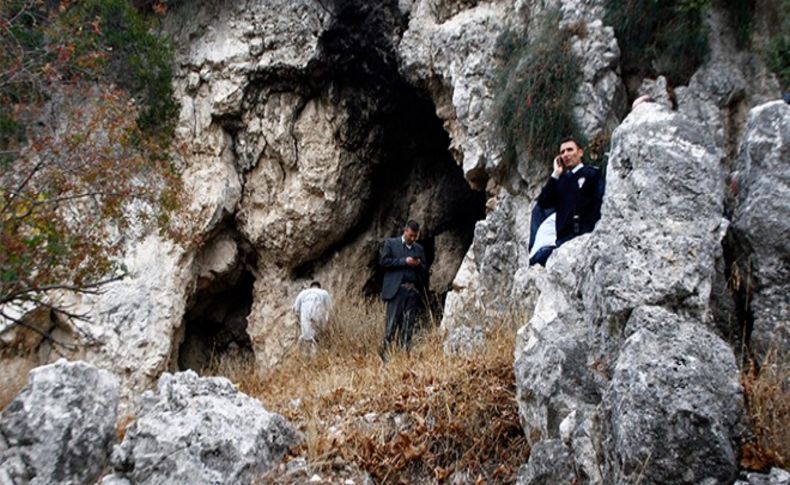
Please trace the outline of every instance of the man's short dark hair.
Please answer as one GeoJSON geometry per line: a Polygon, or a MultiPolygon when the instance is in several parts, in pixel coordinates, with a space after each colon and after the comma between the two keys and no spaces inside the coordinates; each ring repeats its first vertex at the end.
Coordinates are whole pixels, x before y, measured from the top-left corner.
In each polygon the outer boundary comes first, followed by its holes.
{"type": "Polygon", "coordinates": [[[405,228],[417,232],[420,230],[420,226],[417,222],[413,220],[409,220],[405,225],[405,228]]]}
{"type": "Polygon", "coordinates": [[[560,141],[559,146],[560,146],[565,143],[569,142],[573,142],[577,147],[577,148],[582,149],[583,147],[581,143],[575,138],[577,137],[569,136],[564,138],[560,141]]]}
{"type": "Polygon", "coordinates": [[[321,286],[320,282],[316,281],[312,281],[310,285],[311,288],[321,288],[321,286]]]}

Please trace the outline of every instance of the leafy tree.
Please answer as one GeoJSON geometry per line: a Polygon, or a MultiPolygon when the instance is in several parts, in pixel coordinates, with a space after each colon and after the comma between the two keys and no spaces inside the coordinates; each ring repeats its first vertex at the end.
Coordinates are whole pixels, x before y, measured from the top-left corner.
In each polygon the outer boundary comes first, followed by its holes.
{"type": "Polygon", "coordinates": [[[0,3],[0,317],[24,325],[19,311],[42,306],[68,313],[54,303],[53,294],[60,291],[97,292],[103,285],[124,275],[119,256],[129,234],[154,229],[167,230],[170,216],[181,200],[179,178],[168,156],[177,107],[170,88],[172,51],[165,42],[150,33],[150,23],[125,0],[44,1],[12,0],[0,3]]]}

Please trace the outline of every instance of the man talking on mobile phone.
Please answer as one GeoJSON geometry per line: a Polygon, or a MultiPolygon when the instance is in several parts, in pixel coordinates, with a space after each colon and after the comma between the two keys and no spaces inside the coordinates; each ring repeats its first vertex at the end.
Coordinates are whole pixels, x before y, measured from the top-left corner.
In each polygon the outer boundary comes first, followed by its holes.
{"type": "Polygon", "coordinates": [[[411,219],[405,224],[402,236],[387,239],[380,251],[379,265],[385,270],[381,297],[386,301],[386,328],[384,340],[379,352],[382,359],[386,361],[386,355],[397,333],[399,343],[403,348],[410,349],[412,335],[421,303],[421,289],[427,275],[427,266],[423,247],[416,242],[419,235],[419,224],[411,219]]]}
{"type": "Polygon", "coordinates": [[[553,172],[538,197],[538,206],[543,210],[553,209],[555,213],[556,241],[553,246],[549,245],[539,249],[530,259],[530,264],[545,264],[553,249],[581,234],[591,232],[599,219],[604,189],[604,179],[599,168],[592,166],[587,166],[582,163],[583,149],[576,139],[569,137],[560,142],[560,151],[553,161],[553,172]]]}

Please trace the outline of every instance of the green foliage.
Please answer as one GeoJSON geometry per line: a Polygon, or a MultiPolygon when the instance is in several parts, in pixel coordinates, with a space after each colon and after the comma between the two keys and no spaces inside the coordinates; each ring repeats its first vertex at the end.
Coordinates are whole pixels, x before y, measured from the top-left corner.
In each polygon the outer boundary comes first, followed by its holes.
{"type": "Polygon", "coordinates": [[[763,57],[769,69],[777,75],[781,86],[784,91],[790,91],[790,15],[785,14],[790,8],[790,0],[778,0],[774,2],[767,2],[765,16],[776,20],[776,22],[769,24],[765,44],[762,49],[763,57]]]}
{"type": "Polygon", "coordinates": [[[179,238],[169,225],[169,214],[179,208],[182,201],[181,181],[169,158],[171,138],[177,110],[171,87],[172,48],[151,32],[151,20],[145,18],[126,0],[84,0],[55,2],[48,0],[12,0],[0,3],[0,199],[0,307],[9,302],[48,305],[49,292],[57,288],[78,291],[94,290],[122,270],[119,259],[128,229],[149,231],[159,221],[158,230],[179,238]]]}
{"type": "Polygon", "coordinates": [[[581,139],[581,132],[573,116],[574,99],[581,77],[577,58],[571,53],[570,42],[571,32],[557,29],[558,15],[549,15],[543,28],[530,38],[508,31],[498,39],[498,45],[503,64],[499,73],[500,87],[494,109],[500,136],[506,142],[508,166],[514,166],[515,162],[526,157],[530,170],[539,170],[548,165],[557,153],[559,140],[566,136],[575,136],[581,139]]]}
{"type": "Polygon", "coordinates": [[[707,31],[703,23],[703,15],[708,5],[708,0],[607,0],[605,4],[606,11],[605,22],[613,27],[621,50],[621,65],[624,75],[652,76],[665,75],[672,85],[686,84],[691,76],[704,61],[708,54],[708,40],[707,31]]]}
{"type": "Polygon", "coordinates": [[[152,33],[152,21],[137,11],[128,0],[83,0],[73,3],[67,8],[49,8],[46,2],[13,0],[0,6],[0,44],[7,52],[0,55],[0,81],[7,78],[13,82],[0,82],[0,98],[7,103],[29,102],[50,96],[48,85],[52,83],[87,81],[112,81],[135,98],[138,106],[138,126],[146,132],[157,134],[164,141],[172,135],[178,109],[171,87],[173,58],[173,51],[168,42],[152,33]]]}
{"type": "Polygon", "coordinates": [[[165,40],[151,33],[151,23],[134,9],[128,0],[83,0],[67,11],[60,19],[69,31],[82,33],[76,40],[78,57],[88,55],[92,52],[106,53],[106,59],[100,64],[105,74],[140,102],[141,108],[137,121],[140,128],[147,132],[171,134],[178,110],[178,106],[174,99],[171,85],[173,57],[172,48],[165,40]]]}
{"type": "Polygon", "coordinates": [[[766,48],[765,57],[768,68],[776,74],[779,79],[780,84],[785,91],[790,89],[790,35],[779,35],[771,40],[766,48]]]}
{"type": "Polygon", "coordinates": [[[743,50],[749,46],[755,19],[755,0],[724,0],[723,6],[727,10],[729,18],[729,22],[735,33],[736,45],[743,50]]]}

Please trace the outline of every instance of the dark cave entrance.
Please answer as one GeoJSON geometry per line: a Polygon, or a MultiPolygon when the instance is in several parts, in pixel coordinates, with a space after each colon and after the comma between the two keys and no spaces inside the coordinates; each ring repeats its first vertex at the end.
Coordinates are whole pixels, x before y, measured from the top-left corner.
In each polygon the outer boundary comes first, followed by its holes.
{"type": "MultiPolygon", "coordinates": [[[[228,270],[220,274],[215,274],[210,278],[199,276],[197,283],[198,289],[189,300],[182,324],[183,339],[179,347],[176,365],[179,370],[191,369],[201,374],[207,371],[222,371],[221,366],[234,361],[244,362],[255,359],[251,340],[247,332],[247,318],[251,310],[255,278],[247,262],[235,255],[239,260],[228,270]]],[[[211,248],[211,242],[205,248],[211,248]]]]}
{"type": "MultiPolygon", "coordinates": [[[[452,281],[473,239],[475,223],[485,217],[486,192],[472,189],[450,151],[450,139],[431,99],[414,87],[402,83],[392,91],[397,103],[393,109],[383,120],[382,159],[374,174],[373,185],[374,205],[378,206],[377,216],[382,238],[398,236],[402,231],[402,226],[409,217],[416,217],[421,226],[420,244],[424,247],[429,264],[432,268],[432,279],[429,283],[429,297],[435,310],[440,312],[446,293],[450,290],[452,281]]],[[[383,279],[383,270],[378,266],[377,253],[374,253],[369,264],[371,275],[365,286],[365,293],[372,297],[380,292],[383,279]]]]}
{"type": "MultiPolygon", "coordinates": [[[[360,223],[338,247],[364,234],[367,239],[368,271],[363,291],[368,296],[377,296],[381,290],[384,272],[378,265],[378,247],[385,238],[399,235],[405,222],[410,218],[416,219],[422,227],[420,240],[432,269],[428,295],[434,310],[441,311],[445,297],[473,239],[475,223],[485,217],[486,193],[472,189],[450,150],[450,138],[425,85],[413,85],[405,79],[400,71],[392,40],[403,34],[409,18],[400,12],[396,2],[371,2],[359,0],[334,0],[333,25],[322,35],[321,44],[328,80],[340,91],[352,92],[347,105],[350,115],[349,131],[342,138],[364,144],[364,140],[375,140],[371,197],[360,223]]],[[[308,276],[317,262],[311,262],[295,270],[295,275],[308,276]]]]}

